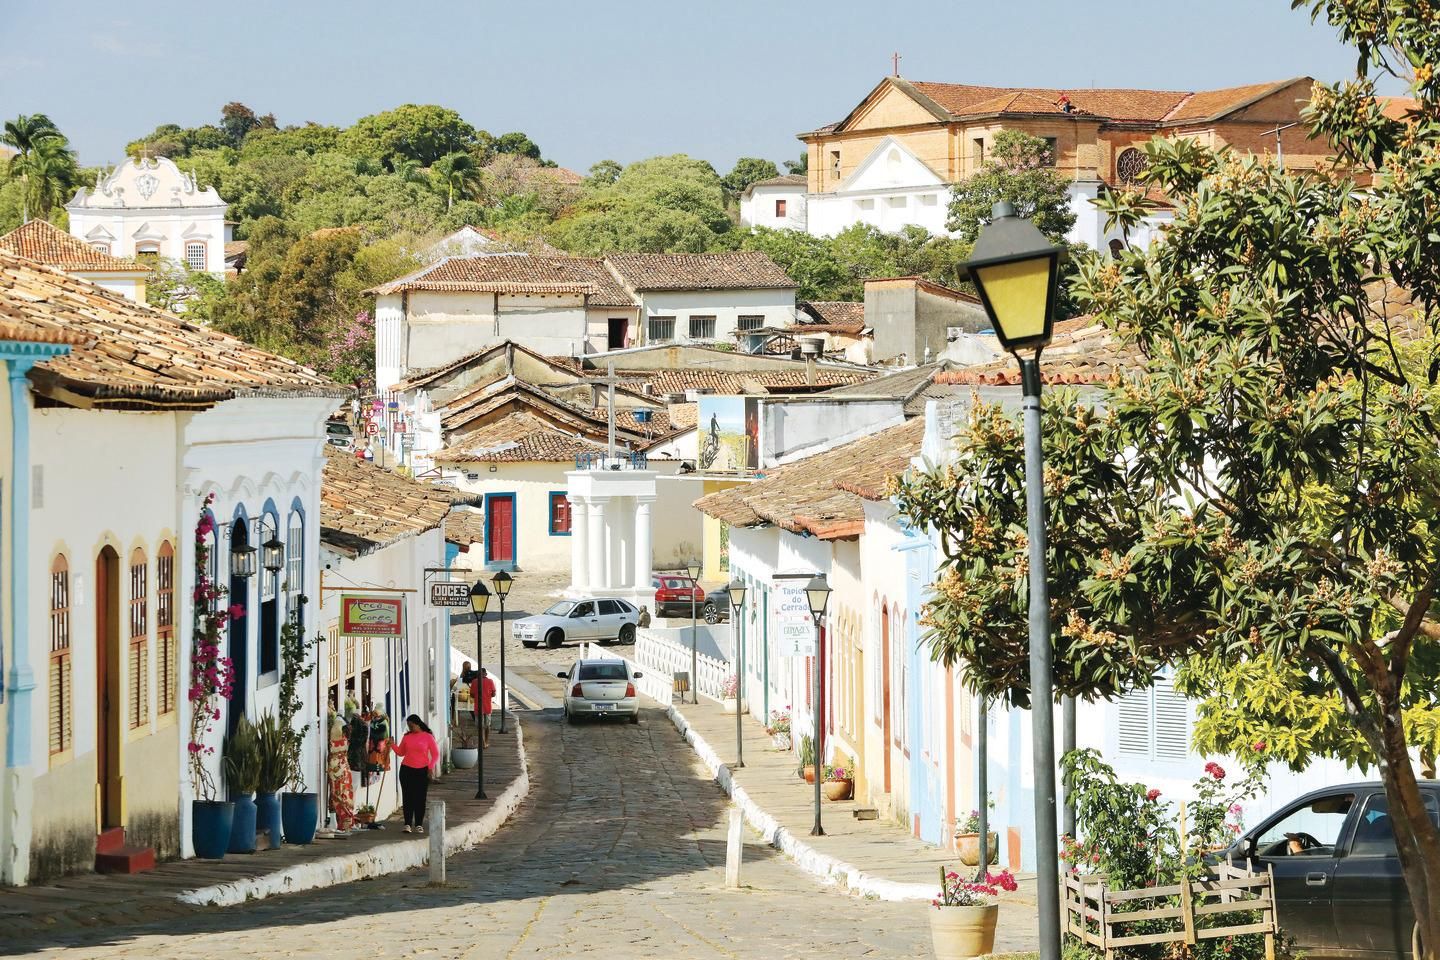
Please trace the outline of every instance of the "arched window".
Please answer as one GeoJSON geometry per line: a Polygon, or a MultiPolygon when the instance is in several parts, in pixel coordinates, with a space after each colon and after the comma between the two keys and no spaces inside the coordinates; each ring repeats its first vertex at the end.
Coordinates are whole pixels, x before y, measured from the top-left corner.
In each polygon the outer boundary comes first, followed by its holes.
{"type": "Polygon", "coordinates": [[[1131,147],[1121,151],[1116,160],[1116,174],[1119,181],[1124,184],[1137,184],[1148,168],[1148,157],[1138,149],[1131,147]]]}
{"type": "Polygon", "coordinates": [[[290,607],[292,613],[298,604],[298,597],[303,593],[304,581],[304,518],[299,510],[292,508],[289,514],[286,544],[285,588],[288,594],[290,607]]]}
{"type": "MultiPolygon", "coordinates": [[[[284,569],[273,573],[262,566],[258,573],[261,585],[259,639],[259,658],[258,673],[263,677],[268,674],[278,674],[279,664],[279,642],[280,620],[279,579],[284,569]]],[[[272,535],[278,535],[278,518],[275,514],[267,512],[261,525],[259,538],[262,543],[268,541],[272,535]]]]}
{"type": "Polygon", "coordinates": [[[134,729],[145,723],[148,717],[148,567],[143,549],[137,548],[132,552],[130,564],[129,640],[128,654],[129,694],[128,702],[129,728],[134,729]]]}
{"type": "Polygon", "coordinates": [[[89,245],[96,251],[103,254],[109,254],[111,250],[111,246],[109,242],[103,241],[95,241],[89,245]]]}
{"type": "Polygon", "coordinates": [[[64,554],[57,554],[52,561],[50,603],[49,708],[49,754],[53,756],[69,751],[72,746],[73,720],[72,716],[73,704],[71,652],[70,582],[68,561],[64,554]]]}
{"type": "Polygon", "coordinates": [[[207,268],[206,246],[204,242],[196,241],[188,241],[185,246],[185,261],[190,270],[201,271],[207,268]]]}
{"type": "Polygon", "coordinates": [[[154,265],[158,261],[160,252],[159,243],[155,241],[137,242],[135,255],[136,259],[149,265],[154,265]]]}
{"type": "Polygon", "coordinates": [[[162,716],[172,713],[176,708],[176,691],[178,660],[174,624],[174,551],[170,541],[163,541],[157,552],[156,632],[158,652],[157,713],[162,716]]]}

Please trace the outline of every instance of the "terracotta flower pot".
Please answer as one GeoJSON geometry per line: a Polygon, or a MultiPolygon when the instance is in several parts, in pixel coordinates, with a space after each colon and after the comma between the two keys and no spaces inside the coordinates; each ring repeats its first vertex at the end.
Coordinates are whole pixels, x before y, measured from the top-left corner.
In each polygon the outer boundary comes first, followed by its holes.
{"type": "Polygon", "coordinates": [[[998,904],[991,904],[983,906],[930,906],[928,910],[935,960],[961,960],[990,954],[994,948],[996,922],[998,915],[998,904]]]}
{"type": "MultiPolygon", "coordinates": [[[[979,840],[979,834],[971,832],[956,834],[956,847],[957,853],[962,863],[968,866],[976,866],[980,863],[979,840]]],[[[998,863],[998,835],[991,831],[988,836],[987,851],[989,855],[988,863],[993,864],[998,863]]]]}
{"type": "Polygon", "coordinates": [[[812,765],[807,765],[802,768],[801,777],[808,783],[813,784],[815,779],[815,767],[812,765]]]}
{"type": "Polygon", "coordinates": [[[853,789],[853,780],[827,780],[822,785],[822,793],[827,801],[842,801],[851,799],[853,789]]]}

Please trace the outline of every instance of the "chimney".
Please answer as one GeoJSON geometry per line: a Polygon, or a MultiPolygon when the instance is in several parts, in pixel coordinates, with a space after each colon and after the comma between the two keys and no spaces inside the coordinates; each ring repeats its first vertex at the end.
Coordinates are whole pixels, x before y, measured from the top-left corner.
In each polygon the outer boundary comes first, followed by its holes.
{"type": "Polygon", "coordinates": [[[800,353],[806,364],[806,385],[812,387],[816,385],[817,359],[823,352],[823,339],[814,337],[799,338],[800,353]]]}

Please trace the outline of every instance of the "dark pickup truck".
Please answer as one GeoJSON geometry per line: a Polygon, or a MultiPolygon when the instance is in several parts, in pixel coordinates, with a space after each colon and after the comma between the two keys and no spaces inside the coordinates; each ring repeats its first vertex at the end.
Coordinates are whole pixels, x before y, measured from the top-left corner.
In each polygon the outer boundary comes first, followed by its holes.
{"type": "MultiPolygon", "coordinates": [[[[1242,835],[1225,856],[1237,863],[1249,861],[1255,870],[1273,869],[1279,923],[1285,936],[1294,938],[1297,949],[1309,958],[1411,958],[1415,919],[1400,866],[1383,786],[1378,781],[1337,785],[1302,796],[1242,835]]],[[[1421,781],[1421,791],[1432,820],[1440,825],[1440,781],[1421,781]]]]}

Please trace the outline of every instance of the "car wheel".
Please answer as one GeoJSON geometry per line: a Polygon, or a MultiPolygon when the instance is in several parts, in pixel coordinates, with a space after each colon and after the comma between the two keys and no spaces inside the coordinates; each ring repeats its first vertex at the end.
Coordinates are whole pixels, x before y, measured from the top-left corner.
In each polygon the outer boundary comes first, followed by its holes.
{"type": "Polygon", "coordinates": [[[552,628],[547,634],[545,640],[547,647],[553,649],[560,647],[564,638],[563,632],[558,628],[552,628]]]}
{"type": "Polygon", "coordinates": [[[718,623],[720,619],[719,611],[714,603],[707,603],[703,609],[703,618],[706,623],[712,625],[718,623]]]}
{"type": "Polygon", "coordinates": [[[564,710],[563,721],[566,724],[573,724],[575,720],[568,707],[564,710]]]}
{"type": "Polygon", "coordinates": [[[634,725],[639,723],[639,716],[638,711],[635,713],[630,715],[629,720],[630,724],[634,725]]]}
{"type": "Polygon", "coordinates": [[[529,649],[534,649],[538,647],[538,642],[532,641],[522,641],[522,647],[529,649]]]}
{"type": "Polygon", "coordinates": [[[635,625],[631,624],[623,624],[619,633],[619,640],[622,644],[633,645],[635,641],[636,631],[635,625]]]}

